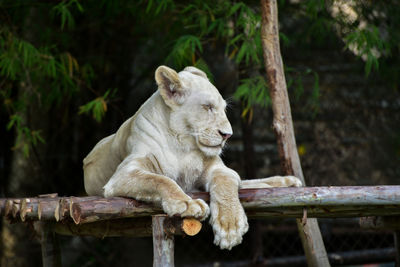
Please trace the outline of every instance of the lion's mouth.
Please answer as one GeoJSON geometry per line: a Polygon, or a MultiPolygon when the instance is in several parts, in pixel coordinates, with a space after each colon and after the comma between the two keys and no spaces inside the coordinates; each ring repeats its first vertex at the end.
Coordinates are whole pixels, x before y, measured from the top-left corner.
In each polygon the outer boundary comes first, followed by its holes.
{"type": "Polygon", "coordinates": [[[208,145],[203,143],[199,141],[199,144],[202,146],[209,148],[213,148],[217,149],[218,147],[218,149],[222,148],[222,143],[221,143],[217,145],[208,145]]]}

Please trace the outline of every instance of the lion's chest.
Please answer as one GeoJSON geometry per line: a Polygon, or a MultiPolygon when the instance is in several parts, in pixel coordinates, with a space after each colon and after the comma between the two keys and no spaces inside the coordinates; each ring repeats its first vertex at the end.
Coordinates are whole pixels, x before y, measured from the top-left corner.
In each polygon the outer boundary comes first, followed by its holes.
{"type": "Polygon", "coordinates": [[[196,185],[196,183],[202,175],[204,166],[202,157],[199,153],[195,152],[188,152],[179,154],[171,155],[168,157],[167,162],[166,175],[175,180],[181,188],[185,191],[190,191],[194,189],[196,185]]]}

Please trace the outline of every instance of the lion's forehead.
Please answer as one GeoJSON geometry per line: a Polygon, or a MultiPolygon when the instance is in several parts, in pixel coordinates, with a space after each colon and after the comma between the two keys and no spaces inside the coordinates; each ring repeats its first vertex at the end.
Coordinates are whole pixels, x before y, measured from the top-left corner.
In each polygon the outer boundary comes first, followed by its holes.
{"type": "Polygon", "coordinates": [[[194,91],[196,92],[191,92],[188,102],[189,105],[197,104],[206,105],[211,105],[216,107],[220,107],[224,109],[225,109],[226,105],[226,101],[223,99],[221,95],[217,94],[213,94],[209,92],[205,91],[194,91]]]}
{"type": "MultiPolygon", "coordinates": [[[[187,79],[184,85],[189,92],[190,97],[189,98],[189,102],[194,103],[206,104],[206,105],[210,104],[219,107],[226,108],[226,102],[221,95],[216,87],[207,80],[203,78],[199,77],[190,77],[193,79],[187,79]]],[[[194,74],[190,76],[195,76],[194,74]]]]}
{"type": "Polygon", "coordinates": [[[209,92],[213,94],[220,95],[220,94],[217,88],[207,79],[203,77],[198,76],[188,72],[180,72],[179,74],[181,82],[186,89],[191,90],[201,91],[205,91],[209,92]]]}

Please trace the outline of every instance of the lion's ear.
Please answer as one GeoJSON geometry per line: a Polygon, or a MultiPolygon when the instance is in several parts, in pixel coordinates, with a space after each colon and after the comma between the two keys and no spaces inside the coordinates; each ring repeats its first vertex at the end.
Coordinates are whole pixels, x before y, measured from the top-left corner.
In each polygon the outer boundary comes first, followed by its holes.
{"type": "Polygon", "coordinates": [[[160,90],[160,93],[166,104],[171,107],[177,105],[182,104],[184,99],[184,91],[180,82],[178,74],[175,70],[165,66],[159,66],[155,73],[155,79],[160,90]]]}
{"type": "Polygon", "coordinates": [[[197,68],[192,66],[190,66],[186,67],[183,71],[187,71],[198,76],[205,78],[208,80],[208,78],[206,74],[206,73],[201,70],[197,68]]]}

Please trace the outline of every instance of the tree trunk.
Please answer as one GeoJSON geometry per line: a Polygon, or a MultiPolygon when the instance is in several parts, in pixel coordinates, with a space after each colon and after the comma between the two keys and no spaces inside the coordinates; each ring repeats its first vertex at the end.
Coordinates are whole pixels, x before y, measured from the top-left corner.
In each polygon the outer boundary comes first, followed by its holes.
{"type": "MultiPolygon", "coordinates": [[[[273,111],[274,115],[273,126],[277,137],[279,156],[280,156],[282,168],[287,175],[293,175],[301,179],[305,186],[305,183],[296,144],[287,89],[280,50],[279,41],[277,0],[261,0],[262,22],[261,36],[264,54],[265,67],[268,79],[273,111]]],[[[329,262],[318,224],[316,219],[311,219],[303,221],[297,219],[297,223],[304,250],[306,254],[307,260],[309,266],[329,266],[329,262]]]]}

